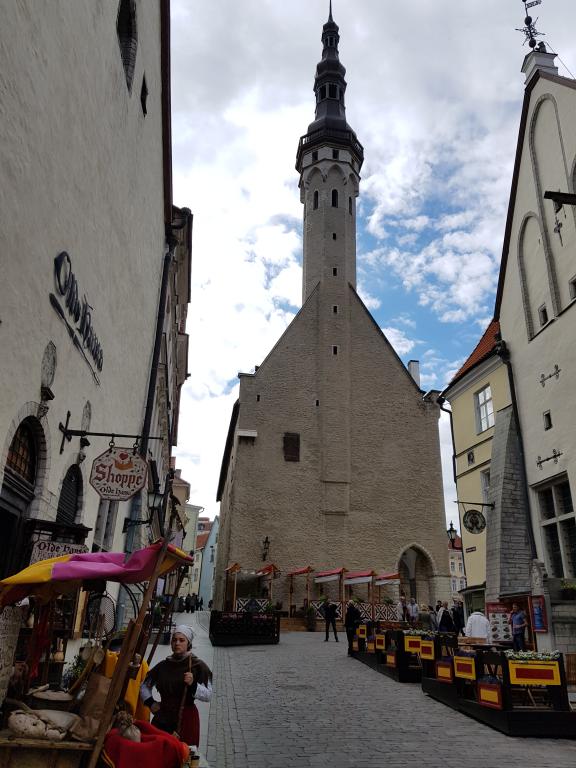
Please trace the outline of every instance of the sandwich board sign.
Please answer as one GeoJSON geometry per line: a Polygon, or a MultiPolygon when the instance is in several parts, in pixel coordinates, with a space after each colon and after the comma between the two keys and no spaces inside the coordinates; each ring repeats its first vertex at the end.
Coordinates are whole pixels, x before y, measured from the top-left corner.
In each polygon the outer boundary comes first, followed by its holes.
{"type": "Polygon", "coordinates": [[[131,448],[113,446],[96,458],[92,465],[89,482],[102,499],[114,501],[126,501],[146,487],[147,475],[147,462],[131,448]]]}

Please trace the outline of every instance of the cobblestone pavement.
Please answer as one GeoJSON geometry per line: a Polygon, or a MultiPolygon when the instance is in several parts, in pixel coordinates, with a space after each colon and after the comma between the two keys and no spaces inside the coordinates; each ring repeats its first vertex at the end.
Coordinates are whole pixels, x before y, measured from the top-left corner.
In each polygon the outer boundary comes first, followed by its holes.
{"type": "Polygon", "coordinates": [[[399,684],[347,656],[345,637],[338,643],[325,643],[321,633],[288,633],[283,635],[279,645],[213,649],[214,691],[209,717],[206,754],[211,768],[421,768],[576,768],[576,741],[509,738],[423,695],[418,685],[399,684]]]}

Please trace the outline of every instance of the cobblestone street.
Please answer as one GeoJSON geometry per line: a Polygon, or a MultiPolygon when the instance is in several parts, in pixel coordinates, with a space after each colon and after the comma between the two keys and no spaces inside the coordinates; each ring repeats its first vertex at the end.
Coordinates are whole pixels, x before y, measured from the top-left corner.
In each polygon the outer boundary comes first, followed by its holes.
{"type": "MultiPolygon", "coordinates": [[[[576,764],[576,741],[509,738],[424,696],[418,685],[400,685],[347,656],[345,636],[338,642],[325,643],[321,633],[286,633],[279,645],[212,649],[214,658],[207,658],[214,670],[214,695],[210,710],[202,709],[202,747],[212,768],[414,768],[424,765],[441,768],[527,768],[573,768],[576,764]]],[[[195,652],[203,658],[213,654],[205,632],[198,623],[206,626],[208,615],[181,616],[184,623],[193,623],[196,633],[195,652]]]]}

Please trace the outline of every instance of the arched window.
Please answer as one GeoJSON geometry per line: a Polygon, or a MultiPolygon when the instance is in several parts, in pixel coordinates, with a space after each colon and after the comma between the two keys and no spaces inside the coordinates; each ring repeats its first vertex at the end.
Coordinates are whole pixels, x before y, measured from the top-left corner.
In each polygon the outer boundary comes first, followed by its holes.
{"type": "Polygon", "coordinates": [[[35,484],[37,464],[37,457],[36,444],[32,429],[29,423],[25,420],[19,426],[9,447],[7,461],[7,466],[16,474],[32,485],[35,484]]]}
{"type": "Polygon", "coordinates": [[[74,464],[69,467],[63,482],[58,503],[56,522],[65,524],[72,525],[76,522],[76,518],[79,507],[82,494],[82,476],[78,465],[74,464]]]}
{"type": "Polygon", "coordinates": [[[313,197],[313,208],[314,210],[318,209],[319,201],[319,192],[317,191],[315,191],[313,197]]]}
{"type": "Polygon", "coordinates": [[[349,213],[351,216],[353,211],[352,204],[352,197],[350,196],[348,200],[348,205],[349,213]]]}
{"type": "Polygon", "coordinates": [[[332,207],[338,207],[338,191],[334,189],[333,191],[332,189],[332,207]]]}

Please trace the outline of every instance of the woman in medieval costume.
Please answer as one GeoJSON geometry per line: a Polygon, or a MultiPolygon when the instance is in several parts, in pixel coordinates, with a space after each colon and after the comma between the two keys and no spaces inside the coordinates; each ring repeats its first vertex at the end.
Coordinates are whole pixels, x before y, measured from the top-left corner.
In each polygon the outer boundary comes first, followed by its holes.
{"type": "Polygon", "coordinates": [[[212,673],[208,666],[191,652],[193,632],[188,625],[178,625],[174,631],[171,641],[172,654],[151,669],[140,689],[141,698],[154,715],[152,723],[158,728],[170,733],[177,733],[180,739],[189,745],[198,746],[200,729],[199,714],[194,700],[210,701],[212,693],[212,673]],[[154,699],[152,693],[154,687],[162,697],[159,702],[154,699]]]}

